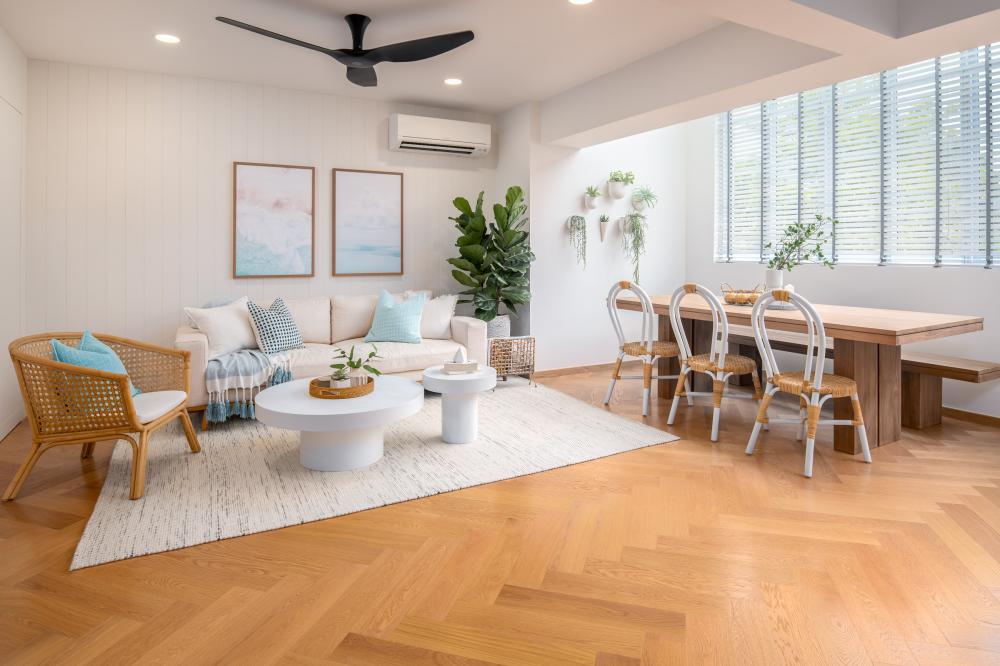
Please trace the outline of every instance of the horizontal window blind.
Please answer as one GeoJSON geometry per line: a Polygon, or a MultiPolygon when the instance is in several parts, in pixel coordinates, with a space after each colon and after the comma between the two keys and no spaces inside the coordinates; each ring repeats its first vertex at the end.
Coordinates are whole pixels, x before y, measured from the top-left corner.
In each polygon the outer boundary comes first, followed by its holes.
{"type": "Polygon", "coordinates": [[[1000,118],[993,115],[1000,101],[1000,42],[737,109],[718,116],[716,136],[716,261],[767,261],[786,227],[794,221],[811,221],[817,214],[838,220],[826,254],[841,263],[991,266],[1000,254],[1000,118]]]}

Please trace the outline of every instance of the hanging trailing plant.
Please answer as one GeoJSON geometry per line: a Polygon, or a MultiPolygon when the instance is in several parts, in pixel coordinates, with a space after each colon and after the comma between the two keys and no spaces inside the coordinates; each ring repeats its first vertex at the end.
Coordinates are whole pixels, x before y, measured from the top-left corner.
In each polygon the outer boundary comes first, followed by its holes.
{"type": "Polygon", "coordinates": [[[639,273],[640,259],[646,250],[646,240],[647,224],[645,216],[636,212],[625,215],[622,221],[622,234],[623,250],[626,257],[633,264],[633,278],[635,282],[639,283],[639,273]]]}
{"type": "Polygon", "coordinates": [[[570,243],[576,253],[577,262],[583,264],[584,269],[586,268],[587,238],[586,219],[578,215],[573,215],[567,221],[567,225],[569,232],[570,243]]]}

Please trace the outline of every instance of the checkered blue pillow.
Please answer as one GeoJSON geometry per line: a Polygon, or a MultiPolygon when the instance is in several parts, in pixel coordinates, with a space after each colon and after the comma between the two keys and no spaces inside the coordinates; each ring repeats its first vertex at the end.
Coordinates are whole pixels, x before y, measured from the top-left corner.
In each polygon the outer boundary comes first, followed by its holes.
{"type": "Polygon", "coordinates": [[[365,337],[365,342],[392,342],[421,343],[420,325],[426,297],[423,293],[416,294],[400,303],[384,289],[377,304],[370,332],[365,337]]]}
{"type": "Polygon", "coordinates": [[[279,297],[266,309],[249,300],[247,304],[254,333],[260,350],[267,354],[272,354],[291,349],[304,347],[300,331],[283,300],[279,297]]]}

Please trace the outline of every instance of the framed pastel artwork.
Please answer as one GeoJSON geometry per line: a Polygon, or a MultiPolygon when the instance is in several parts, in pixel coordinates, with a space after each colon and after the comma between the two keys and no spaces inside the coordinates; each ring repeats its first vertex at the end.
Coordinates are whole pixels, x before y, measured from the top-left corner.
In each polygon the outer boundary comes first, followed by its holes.
{"type": "Polygon", "coordinates": [[[403,174],[398,172],[369,171],[334,168],[332,189],[333,241],[333,276],[403,275],[403,174]]]}
{"type": "Polygon", "coordinates": [[[315,273],[315,171],[313,167],[239,162],[233,162],[233,278],[312,277],[315,273]]]}

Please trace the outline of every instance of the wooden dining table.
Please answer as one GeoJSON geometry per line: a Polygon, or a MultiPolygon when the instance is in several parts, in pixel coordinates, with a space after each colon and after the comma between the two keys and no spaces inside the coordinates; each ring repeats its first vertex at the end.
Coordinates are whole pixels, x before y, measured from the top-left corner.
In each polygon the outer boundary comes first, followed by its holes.
{"type": "MultiPolygon", "coordinates": [[[[827,338],[833,338],[833,373],[854,379],[857,383],[869,442],[873,447],[895,442],[901,438],[901,358],[903,345],[969,333],[983,330],[983,317],[837,305],[814,304],[823,321],[827,338]]],[[[711,338],[711,312],[706,301],[694,294],[685,294],[680,306],[680,313],[686,335],[694,353],[707,353],[711,338]]],[[[802,333],[807,333],[805,320],[797,310],[768,310],[765,320],[768,329],[802,333]]],[[[660,340],[675,340],[669,317],[671,296],[654,296],[652,300],[660,340]]],[[[854,454],[860,450],[851,426],[835,426],[834,445],[837,450],[854,454]]],[[[751,307],[724,305],[730,326],[750,326],[751,307]]],[[[834,404],[835,417],[850,419],[852,411],[849,399],[835,399],[834,404]]],[[[678,359],[659,359],[658,375],[675,374],[679,371],[678,359]]],[[[635,296],[621,296],[616,303],[621,310],[641,311],[641,305],[635,296]]],[[[661,398],[673,397],[674,380],[659,380],[657,391],[661,398]]]]}

